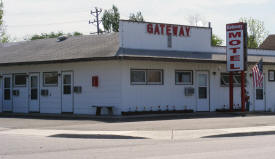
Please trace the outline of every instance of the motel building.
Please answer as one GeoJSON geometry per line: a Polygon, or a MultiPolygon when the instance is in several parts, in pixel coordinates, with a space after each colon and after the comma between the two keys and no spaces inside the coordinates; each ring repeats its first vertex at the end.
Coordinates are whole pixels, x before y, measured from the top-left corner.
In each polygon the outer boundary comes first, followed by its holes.
{"type": "MultiPolygon", "coordinates": [[[[107,107],[112,109],[102,108],[101,114],[108,114],[110,110],[116,115],[120,115],[124,112],[146,111],[191,110],[195,112],[204,111],[216,111],[220,109],[229,109],[229,76],[226,65],[226,47],[219,47],[211,46],[212,27],[199,27],[171,24],[166,24],[146,22],[134,22],[121,20],[119,32],[101,35],[90,35],[53,39],[47,39],[3,44],[0,48],[0,112],[29,113],[35,112],[42,113],[53,113],[57,114],[66,113],[95,115],[99,107],[107,107]]],[[[275,111],[275,50],[255,49],[248,49],[247,53],[248,67],[245,73],[246,79],[246,93],[249,97],[249,111],[275,111]],[[263,60],[264,81],[262,88],[254,88],[252,80],[252,67],[262,58],[263,60]]],[[[240,84],[241,80],[239,72],[233,75],[234,95],[234,109],[239,109],[241,105],[241,91],[240,84]]]]}

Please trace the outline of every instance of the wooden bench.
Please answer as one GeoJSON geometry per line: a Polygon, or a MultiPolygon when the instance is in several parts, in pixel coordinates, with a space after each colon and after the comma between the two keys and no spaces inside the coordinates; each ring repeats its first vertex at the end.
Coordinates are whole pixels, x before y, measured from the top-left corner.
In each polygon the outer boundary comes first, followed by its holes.
{"type": "Polygon", "coordinates": [[[96,105],[94,105],[91,107],[96,108],[96,115],[99,116],[101,115],[101,111],[104,107],[105,108],[108,110],[108,115],[113,115],[113,106],[104,106],[100,105],[102,106],[96,105]]]}

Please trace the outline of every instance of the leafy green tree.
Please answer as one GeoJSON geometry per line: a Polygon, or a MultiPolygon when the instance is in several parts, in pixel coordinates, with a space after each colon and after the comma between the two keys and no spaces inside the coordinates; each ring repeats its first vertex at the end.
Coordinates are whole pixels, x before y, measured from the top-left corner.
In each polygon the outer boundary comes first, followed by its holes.
{"type": "Polygon", "coordinates": [[[82,33],[78,32],[73,32],[73,36],[79,36],[84,35],[82,33]]]}
{"type": "Polygon", "coordinates": [[[212,35],[211,44],[213,46],[221,46],[223,44],[223,40],[216,35],[214,34],[212,35]]]}
{"type": "Polygon", "coordinates": [[[131,21],[140,22],[144,22],[144,18],[141,12],[139,10],[136,14],[132,13],[130,13],[129,20],[131,21]]]}
{"type": "Polygon", "coordinates": [[[265,28],[264,23],[265,22],[256,19],[250,18],[252,17],[248,18],[243,17],[239,19],[241,20],[239,21],[247,23],[248,31],[248,41],[247,39],[248,44],[248,48],[258,48],[259,46],[264,40],[267,37],[268,33],[265,28]]]}
{"type": "Polygon", "coordinates": [[[111,9],[107,10],[104,11],[102,18],[102,23],[105,30],[105,31],[109,32],[113,31],[114,32],[118,32],[119,30],[119,24],[120,14],[117,7],[114,4],[111,9]]]}
{"type": "Polygon", "coordinates": [[[82,33],[78,32],[69,33],[65,34],[63,32],[59,32],[55,33],[56,32],[53,32],[49,33],[41,33],[40,35],[36,34],[31,37],[30,40],[46,39],[51,38],[56,38],[60,36],[66,35],[67,36],[78,36],[83,35],[82,33]]]}
{"type": "Polygon", "coordinates": [[[6,35],[5,28],[3,20],[3,16],[4,12],[3,11],[3,2],[4,1],[0,0],[0,43],[5,43],[9,42],[9,37],[6,35]]]}

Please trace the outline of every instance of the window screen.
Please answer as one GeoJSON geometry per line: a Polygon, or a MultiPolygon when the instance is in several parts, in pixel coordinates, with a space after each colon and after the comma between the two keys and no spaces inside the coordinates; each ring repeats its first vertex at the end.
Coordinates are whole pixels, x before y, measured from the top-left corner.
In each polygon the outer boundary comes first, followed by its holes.
{"type": "Polygon", "coordinates": [[[131,70],[131,83],[134,84],[145,84],[146,82],[146,75],[145,77],[146,71],[144,70],[131,70]]]}
{"type": "Polygon", "coordinates": [[[160,70],[147,70],[147,83],[150,84],[161,84],[162,82],[162,71],[160,70]]]}
{"type": "Polygon", "coordinates": [[[176,71],[175,75],[176,83],[177,84],[192,84],[192,71],[176,71]]]}
{"type": "Polygon", "coordinates": [[[46,86],[57,86],[58,82],[58,73],[56,72],[45,72],[44,74],[43,72],[44,84],[46,86]]]}

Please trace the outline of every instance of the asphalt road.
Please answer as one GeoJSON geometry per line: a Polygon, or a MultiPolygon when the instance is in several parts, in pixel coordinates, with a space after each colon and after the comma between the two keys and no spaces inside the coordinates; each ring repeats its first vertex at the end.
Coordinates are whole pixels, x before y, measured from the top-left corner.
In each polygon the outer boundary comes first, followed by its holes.
{"type": "Polygon", "coordinates": [[[87,139],[55,138],[35,136],[15,135],[17,136],[9,135],[0,135],[1,144],[0,155],[0,159],[11,158],[9,159],[42,158],[48,159],[61,158],[102,158],[107,159],[116,158],[120,159],[137,158],[159,159],[166,158],[172,159],[176,158],[193,159],[203,159],[207,158],[216,159],[230,159],[234,158],[253,159],[274,159],[275,151],[275,135],[261,136],[235,137],[225,138],[197,139],[173,141],[161,140],[139,139],[87,139]]]}
{"type": "Polygon", "coordinates": [[[176,158],[193,159],[203,159],[207,158],[216,159],[242,158],[246,159],[273,159],[275,155],[275,115],[256,116],[252,116],[242,117],[239,116],[231,117],[188,118],[190,119],[182,118],[159,118],[159,120],[149,120],[143,119],[117,121],[91,120],[70,120],[15,118],[0,117],[0,159],[9,158],[15,159],[22,158],[98,158],[110,159],[108,158],[117,158],[122,159],[127,158],[139,158],[158,159],[167,158],[172,159],[176,158]]]}

